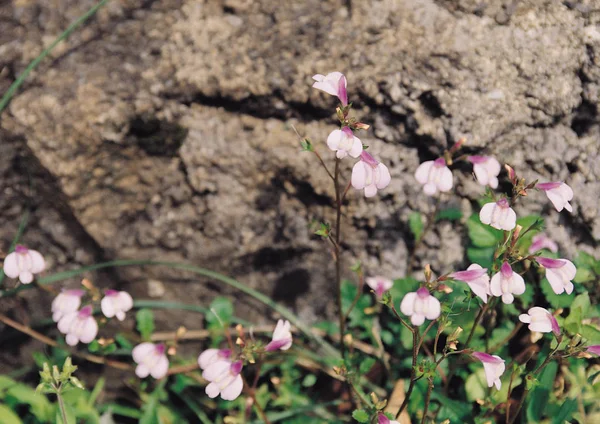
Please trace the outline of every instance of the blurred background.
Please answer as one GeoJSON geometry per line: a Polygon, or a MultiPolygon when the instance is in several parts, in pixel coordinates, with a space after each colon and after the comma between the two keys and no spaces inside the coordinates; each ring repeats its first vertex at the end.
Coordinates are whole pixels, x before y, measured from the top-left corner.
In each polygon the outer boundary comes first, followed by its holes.
{"type": "MultiPolygon", "coordinates": [[[[529,180],[566,181],[575,191],[573,215],[556,213],[542,192],[517,206],[517,214],[540,213],[546,215],[547,232],[568,258],[580,250],[599,255],[600,136],[600,1],[418,0],[263,1],[243,0],[113,0],[64,42],[32,74],[0,117],[0,247],[6,252],[26,209],[32,213],[23,243],[45,254],[50,272],[113,259],[131,258],[182,261],[224,272],[288,305],[308,323],[334,314],[333,266],[326,244],[313,234],[315,223],[334,219],[332,185],[314,157],[302,152],[294,128],[328,158],[325,138],[336,126],[335,99],[311,88],[313,74],[340,71],[347,75],[349,96],[357,116],[372,128],[360,138],[391,171],[393,181],[380,197],[368,200],[352,189],[344,218],[344,259],[348,266],[361,259],[367,273],[404,277],[413,242],[407,222],[411,211],[429,212],[433,202],[422,194],[412,175],[420,162],[436,158],[461,137],[467,137],[465,152],[491,154],[529,180]]],[[[31,61],[95,1],[89,0],[0,0],[0,92],[4,92],[31,61]]],[[[152,268],[125,268],[92,275],[95,285],[129,290],[135,297],[182,301],[206,306],[218,294],[233,294],[230,289],[171,270],[152,268]]],[[[430,262],[438,275],[465,265],[465,229],[444,221],[428,234],[416,255],[415,270],[430,262]]],[[[17,299],[0,300],[0,308],[25,323],[49,317],[50,294],[32,290],[17,299]]],[[[455,195],[442,198],[444,206],[461,208],[467,218],[483,192],[466,167],[455,174],[455,195]]],[[[0,372],[6,372],[29,360],[38,343],[24,338],[23,344],[4,344],[0,372]]],[[[197,327],[198,317],[176,312],[161,314],[157,330],[197,327]]],[[[259,306],[237,295],[235,314],[259,323],[273,319],[259,306]]],[[[348,179],[353,161],[345,161],[343,172],[348,179]]],[[[65,285],[78,286],[79,278],[65,285]]]]}

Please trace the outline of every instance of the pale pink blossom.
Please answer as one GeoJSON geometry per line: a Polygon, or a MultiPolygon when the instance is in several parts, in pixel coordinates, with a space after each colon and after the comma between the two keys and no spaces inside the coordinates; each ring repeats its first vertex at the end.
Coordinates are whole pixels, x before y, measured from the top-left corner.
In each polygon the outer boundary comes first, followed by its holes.
{"type": "Polygon", "coordinates": [[[226,362],[231,357],[232,351],[229,349],[208,349],[202,352],[198,358],[198,363],[201,369],[203,370],[207,368],[216,362],[225,360],[226,362]]]}
{"type": "Polygon", "coordinates": [[[91,304],[82,308],[81,310],[68,313],[61,317],[57,326],[60,332],[66,335],[66,343],[71,346],[76,346],[79,342],[87,344],[93,341],[97,335],[98,331],[98,325],[92,314],[93,310],[91,304]]]}
{"type": "Polygon", "coordinates": [[[495,385],[499,391],[501,387],[501,382],[500,378],[505,370],[505,361],[497,355],[492,355],[482,352],[473,352],[472,355],[473,356],[482,362],[487,382],[488,387],[491,387],[495,385]]]}
{"type": "Polygon", "coordinates": [[[241,394],[243,387],[243,380],[240,373],[243,365],[241,361],[231,362],[226,360],[222,360],[213,363],[202,372],[202,377],[210,382],[206,387],[205,392],[211,398],[215,398],[220,394],[222,399],[231,401],[236,399],[241,394]]]}
{"type": "Polygon", "coordinates": [[[52,318],[54,322],[58,322],[64,315],[74,312],[78,310],[81,304],[81,297],[85,294],[85,290],[74,289],[76,290],[62,290],[53,301],[51,305],[51,310],[53,314],[52,318]]]}
{"type": "Polygon", "coordinates": [[[287,350],[291,347],[292,343],[292,336],[289,321],[278,320],[277,324],[272,337],[272,341],[266,346],[265,350],[268,351],[283,350],[283,351],[287,350]]]}
{"type": "Polygon", "coordinates": [[[123,321],[125,318],[125,313],[133,307],[133,300],[130,294],[124,291],[106,290],[105,295],[101,302],[101,309],[103,314],[108,318],[116,317],[119,321],[123,321]]]}
{"type": "Polygon", "coordinates": [[[486,156],[470,156],[467,158],[473,165],[473,170],[479,184],[484,186],[488,185],[494,189],[498,187],[498,176],[501,169],[501,165],[494,157],[486,156]]]}
{"type": "Polygon", "coordinates": [[[529,249],[529,253],[532,254],[537,252],[543,249],[546,249],[554,253],[558,252],[558,245],[550,238],[543,234],[538,234],[532,237],[532,243],[529,249]]]}
{"type": "Polygon", "coordinates": [[[354,188],[358,190],[364,189],[364,193],[367,198],[375,196],[378,190],[383,189],[389,185],[391,178],[388,168],[383,164],[374,159],[368,152],[363,151],[360,156],[360,161],[355,164],[352,170],[351,183],[354,188]]]}
{"type": "Polygon", "coordinates": [[[363,146],[361,140],[355,136],[350,128],[346,126],[341,129],[333,130],[327,138],[327,145],[331,151],[336,151],[337,158],[342,159],[349,155],[354,158],[358,158],[361,154],[363,150],[363,146]]]}
{"type": "Polygon", "coordinates": [[[378,414],[378,423],[376,424],[400,424],[399,422],[394,420],[390,420],[386,415],[380,412],[378,414]]]}
{"type": "Polygon", "coordinates": [[[347,89],[347,84],[345,76],[339,72],[333,72],[326,75],[317,74],[312,77],[316,82],[311,86],[329,94],[338,97],[343,106],[348,106],[347,89]]]}
{"type": "Polygon", "coordinates": [[[435,320],[440,316],[441,310],[440,302],[433,296],[432,296],[427,288],[421,287],[415,292],[411,292],[406,294],[403,299],[400,306],[401,312],[406,315],[411,317],[412,324],[418,326],[424,323],[424,319],[435,320]]]}
{"type": "Polygon", "coordinates": [[[588,346],[586,350],[590,353],[600,356],[600,345],[590,345],[592,346],[588,346]]]}
{"type": "Polygon", "coordinates": [[[451,170],[446,165],[444,158],[439,158],[434,161],[427,161],[420,164],[415,173],[415,177],[418,182],[423,185],[423,190],[425,194],[431,196],[439,192],[446,192],[450,191],[453,185],[453,176],[451,170]]]}
{"type": "Polygon", "coordinates": [[[516,214],[510,206],[508,201],[505,197],[495,202],[487,203],[482,208],[479,215],[481,222],[500,230],[510,231],[516,227],[516,214]]]}
{"type": "Polygon", "coordinates": [[[556,295],[565,292],[571,294],[574,288],[572,281],[575,277],[577,270],[575,266],[571,261],[564,259],[556,259],[540,257],[536,257],[536,261],[546,269],[546,277],[556,295]]]}
{"type": "Polygon", "coordinates": [[[563,208],[572,213],[572,207],[569,201],[573,200],[573,190],[568,185],[563,182],[549,182],[545,183],[537,183],[536,188],[544,191],[549,199],[557,210],[559,212],[563,210],[563,208]]]}
{"type": "Polygon", "coordinates": [[[391,289],[393,285],[393,281],[387,278],[380,276],[373,277],[369,277],[365,279],[366,284],[373,290],[378,298],[382,298],[383,294],[387,291],[391,289]]]}
{"type": "Polygon", "coordinates": [[[135,370],[136,375],[141,378],[145,378],[149,375],[156,379],[160,379],[166,376],[169,366],[169,361],[166,354],[166,346],[163,344],[156,344],[148,342],[144,342],[134,347],[132,351],[133,360],[138,364],[135,370]]]}
{"type": "Polygon", "coordinates": [[[28,284],[32,282],[35,274],[41,273],[46,267],[45,261],[42,255],[38,251],[33,250],[21,245],[17,245],[14,251],[6,256],[3,266],[4,274],[10,278],[17,278],[24,284],[28,284]]]}
{"type": "Polygon", "coordinates": [[[519,316],[519,320],[524,323],[529,324],[528,327],[530,331],[545,333],[552,332],[558,337],[560,334],[560,327],[555,317],[546,309],[539,307],[533,307],[528,310],[527,314],[522,314],[519,316]]]}
{"type": "Polygon", "coordinates": [[[466,271],[460,271],[450,274],[450,277],[456,280],[461,281],[466,283],[476,296],[482,299],[483,303],[487,303],[488,296],[491,295],[490,286],[490,278],[487,273],[487,269],[477,264],[471,264],[466,271]]]}
{"type": "Polygon", "coordinates": [[[496,273],[491,279],[490,289],[492,294],[497,297],[501,297],[504,304],[512,304],[514,300],[514,295],[522,295],[525,291],[525,284],[523,278],[518,273],[514,272],[508,262],[504,262],[501,268],[500,272],[496,273]]]}

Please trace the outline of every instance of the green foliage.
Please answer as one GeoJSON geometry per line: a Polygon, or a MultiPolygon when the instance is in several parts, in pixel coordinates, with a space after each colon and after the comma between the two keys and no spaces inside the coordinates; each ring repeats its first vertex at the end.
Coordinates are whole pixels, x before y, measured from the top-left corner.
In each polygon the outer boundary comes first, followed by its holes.
{"type": "Polygon", "coordinates": [[[456,221],[460,220],[463,216],[462,210],[460,208],[452,207],[447,207],[449,208],[441,209],[436,216],[436,221],[445,220],[452,221],[456,221]]]}
{"type": "Polygon", "coordinates": [[[545,413],[546,407],[550,399],[550,395],[558,369],[558,365],[554,362],[550,362],[544,369],[538,379],[539,384],[530,394],[528,398],[526,413],[528,422],[540,422],[545,413]]]}
{"type": "Polygon", "coordinates": [[[419,241],[422,235],[424,228],[423,220],[421,214],[417,212],[410,213],[408,223],[409,223],[409,227],[416,241],[419,241]]]}
{"type": "Polygon", "coordinates": [[[153,312],[149,309],[139,309],[136,314],[137,329],[141,336],[143,340],[149,341],[152,333],[154,332],[155,327],[154,320],[154,316],[153,312]]]}
{"type": "Polygon", "coordinates": [[[473,214],[467,221],[468,234],[470,239],[474,246],[481,248],[495,247],[498,243],[502,241],[503,236],[503,232],[495,229],[488,225],[482,224],[478,214],[473,214]]]}
{"type": "Polygon", "coordinates": [[[368,423],[370,418],[368,413],[364,410],[361,409],[353,411],[352,416],[357,422],[362,423],[368,423]]]}

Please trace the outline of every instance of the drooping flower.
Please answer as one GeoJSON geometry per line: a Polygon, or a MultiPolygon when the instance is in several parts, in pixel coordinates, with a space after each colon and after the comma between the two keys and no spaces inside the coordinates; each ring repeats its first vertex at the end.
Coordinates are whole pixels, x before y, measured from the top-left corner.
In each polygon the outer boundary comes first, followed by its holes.
{"type": "Polygon", "coordinates": [[[341,129],[333,130],[327,138],[327,145],[331,151],[336,151],[337,158],[342,159],[349,155],[354,158],[358,158],[361,154],[363,150],[363,146],[361,140],[355,136],[350,128],[346,126],[341,129]]]}
{"type": "Polygon", "coordinates": [[[570,261],[566,259],[556,259],[540,257],[536,257],[536,261],[546,269],[546,277],[552,288],[556,294],[561,294],[564,292],[571,294],[574,288],[572,281],[575,277],[577,271],[575,265],[570,261]]]}
{"type": "Polygon", "coordinates": [[[450,274],[450,277],[456,280],[461,281],[466,283],[476,296],[482,299],[483,303],[487,303],[487,299],[488,295],[491,295],[490,286],[490,278],[487,273],[487,269],[477,264],[471,264],[466,271],[460,271],[450,274]]]}
{"type": "Polygon", "coordinates": [[[590,345],[592,346],[588,346],[586,350],[590,353],[600,356],[600,345],[590,345]]]}
{"type": "Polygon", "coordinates": [[[573,191],[570,186],[563,182],[548,182],[546,183],[537,183],[536,188],[544,191],[549,199],[557,210],[560,213],[563,209],[563,208],[572,213],[572,207],[569,201],[571,201],[573,197],[573,191]]]}
{"type": "Polygon", "coordinates": [[[380,412],[378,414],[378,424],[400,424],[399,422],[394,420],[390,420],[386,415],[380,412]]]}
{"type": "Polygon", "coordinates": [[[543,234],[538,234],[532,237],[532,243],[529,249],[529,254],[533,254],[543,249],[546,249],[554,253],[558,252],[558,247],[556,243],[550,238],[543,234]]]}
{"type": "Polygon", "coordinates": [[[383,164],[374,159],[368,152],[363,151],[360,156],[360,161],[355,164],[352,170],[351,183],[354,188],[358,190],[364,189],[364,193],[367,198],[375,196],[378,190],[383,189],[389,185],[391,178],[388,168],[383,164]]]}
{"type": "Polygon", "coordinates": [[[415,173],[415,177],[418,182],[423,185],[423,190],[425,194],[431,196],[439,192],[446,192],[450,191],[453,185],[453,176],[451,170],[446,165],[445,158],[439,158],[434,161],[427,161],[420,164],[415,173]]]}
{"type": "Polygon", "coordinates": [[[375,292],[377,298],[381,298],[385,292],[391,289],[393,285],[393,281],[384,277],[380,276],[376,276],[374,277],[369,277],[365,279],[366,284],[375,292]]]}
{"type": "Polygon", "coordinates": [[[268,351],[283,350],[287,350],[291,347],[292,343],[292,336],[289,321],[278,320],[277,324],[272,337],[272,341],[266,346],[265,350],[268,351]]]}
{"type": "Polygon", "coordinates": [[[241,361],[232,362],[223,360],[212,364],[203,371],[202,377],[210,382],[205,389],[206,394],[211,398],[214,398],[220,394],[222,399],[231,401],[236,399],[241,394],[243,387],[243,380],[240,374],[243,365],[241,361]]]}
{"type": "Polygon", "coordinates": [[[141,378],[145,378],[149,375],[156,379],[161,379],[167,374],[169,366],[169,361],[166,354],[166,346],[163,344],[156,344],[148,342],[144,342],[134,347],[132,351],[133,360],[138,364],[135,370],[136,375],[141,378]]]}
{"type": "Polygon", "coordinates": [[[415,292],[411,292],[406,294],[403,299],[400,306],[401,312],[406,315],[411,317],[412,324],[417,326],[423,324],[425,319],[434,320],[440,316],[441,310],[440,302],[433,296],[432,296],[427,288],[421,287],[415,292]]]}
{"type": "Polygon", "coordinates": [[[3,266],[4,274],[10,278],[17,278],[24,284],[28,284],[32,282],[35,274],[41,273],[45,268],[46,265],[43,256],[38,251],[30,249],[21,245],[17,245],[14,251],[6,256],[3,266]]]}
{"type": "Polygon", "coordinates": [[[98,332],[98,326],[96,321],[92,315],[93,310],[91,305],[88,305],[81,309],[81,310],[68,313],[61,317],[57,326],[60,332],[66,335],[66,343],[71,346],[76,346],[79,342],[88,344],[94,340],[98,332]]]}
{"type": "Polygon", "coordinates": [[[51,310],[53,314],[52,318],[54,322],[58,322],[64,315],[74,312],[78,310],[81,304],[81,297],[85,294],[84,290],[77,289],[73,290],[62,290],[53,301],[51,305],[51,310]]]}
{"type": "Polygon", "coordinates": [[[101,309],[103,314],[108,318],[116,317],[119,321],[123,321],[125,318],[125,312],[129,311],[133,306],[133,300],[130,294],[124,291],[106,290],[105,295],[101,302],[101,309]]]}
{"type": "Polygon", "coordinates": [[[505,197],[495,202],[487,203],[482,208],[479,215],[481,222],[500,230],[510,231],[516,227],[516,214],[510,206],[508,201],[505,197]]]}
{"type": "Polygon", "coordinates": [[[338,97],[343,106],[348,106],[347,89],[347,82],[345,76],[339,72],[333,72],[326,75],[317,74],[312,77],[316,82],[311,86],[329,94],[338,97]]]}
{"type": "Polygon", "coordinates": [[[472,355],[473,356],[482,362],[488,386],[491,387],[495,385],[499,391],[501,387],[501,382],[500,378],[505,370],[505,361],[497,355],[492,355],[482,352],[473,352],[472,355]]]}
{"type": "Polygon", "coordinates": [[[514,295],[522,295],[525,291],[525,284],[523,278],[518,273],[514,272],[508,262],[504,262],[501,268],[500,272],[496,273],[491,279],[490,289],[492,294],[497,297],[501,297],[504,304],[511,304],[514,300],[514,295]]]}
{"type": "Polygon", "coordinates": [[[207,349],[199,355],[198,359],[198,363],[201,369],[203,370],[207,368],[213,364],[219,361],[228,361],[232,353],[231,349],[207,349]]]}
{"type": "Polygon", "coordinates": [[[560,334],[560,328],[556,319],[548,310],[540,307],[533,307],[528,310],[527,314],[522,314],[518,317],[521,322],[529,324],[528,327],[530,331],[545,333],[552,332],[558,337],[560,334]]]}
{"type": "Polygon", "coordinates": [[[473,170],[479,184],[484,186],[488,185],[494,189],[498,187],[498,178],[501,168],[500,164],[494,157],[486,156],[468,156],[468,160],[473,164],[473,170]]]}

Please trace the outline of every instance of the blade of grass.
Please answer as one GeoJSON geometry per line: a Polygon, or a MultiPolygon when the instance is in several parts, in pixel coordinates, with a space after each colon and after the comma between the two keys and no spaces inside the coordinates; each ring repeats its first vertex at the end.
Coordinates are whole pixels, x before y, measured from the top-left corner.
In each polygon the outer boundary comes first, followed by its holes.
{"type": "Polygon", "coordinates": [[[48,55],[57,45],[65,39],[76,29],[83,23],[97,12],[109,0],[102,0],[73,22],[64,32],[60,34],[54,42],[32,61],[7,90],[0,101],[0,113],[4,110],[12,98],[12,97],[28,76],[32,70],[36,68],[48,55]]]}
{"type": "MultiPolygon", "coordinates": [[[[17,244],[21,238],[27,225],[28,220],[30,215],[30,211],[26,210],[22,217],[16,234],[13,240],[10,245],[8,253],[11,253],[15,248],[17,244]]],[[[3,269],[0,269],[0,287],[2,283],[5,276],[3,269]]]]}

